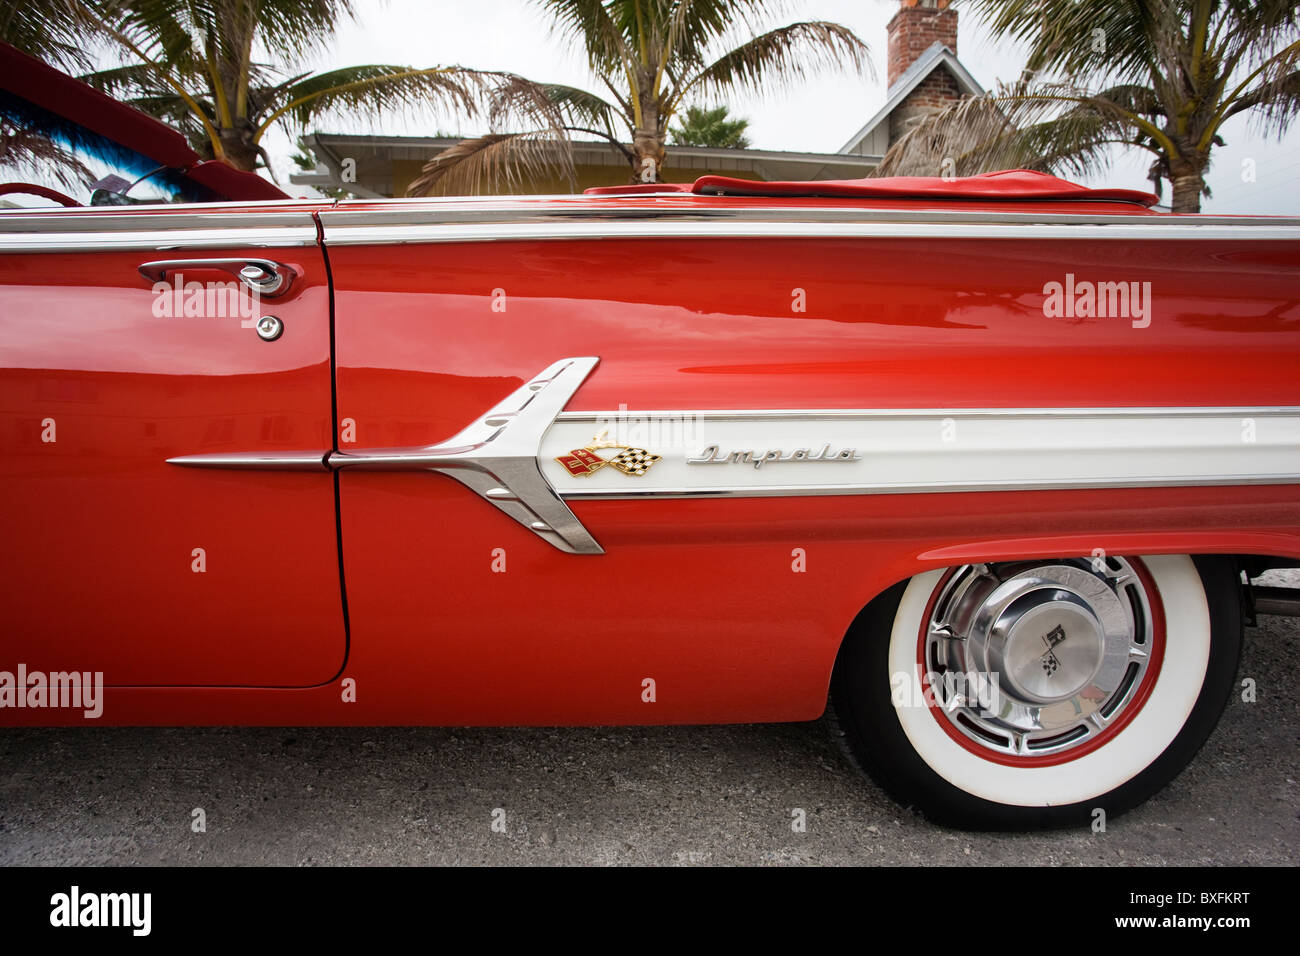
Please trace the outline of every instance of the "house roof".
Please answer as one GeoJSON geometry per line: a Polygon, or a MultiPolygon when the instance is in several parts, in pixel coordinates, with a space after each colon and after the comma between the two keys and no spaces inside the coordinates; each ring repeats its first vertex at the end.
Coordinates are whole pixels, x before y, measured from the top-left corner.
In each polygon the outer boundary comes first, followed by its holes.
{"type": "MultiPolygon", "coordinates": [[[[670,175],[685,180],[703,174],[752,173],[768,181],[848,180],[868,175],[882,161],[879,152],[860,152],[863,143],[935,69],[948,69],[963,95],[983,95],[985,91],[946,45],[935,41],[889,88],[886,103],[849,142],[835,153],[814,153],[751,149],[721,149],[668,145],[666,167],[670,175]]],[[[290,177],[294,184],[328,187],[343,186],[361,197],[378,198],[393,193],[392,160],[425,160],[460,141],[458,137],[425,137],[327,133],[319,132],[306,137],[304,142],[321,163],[316,170],[296,173],[290,177]],[[341,183],[340,162],[345,155],[355,162],[355,178],[341,183]]],[[[576,164],[587,166],[627,166],[627,160],[605,142],[572,142],[576,164]]]]}
{"type": "MultiPolygon", "coordinates": [[[[459,137],[428,137],[317,133],[304,137],[304,144],[314,153],[321,165],[316,170],[296,173],[289,177],[294,184],[322,187],[342,186],[363,197],[378,198],[391,193],[391,160],[425,160],[460,141],[459,137]],[[355,159],[356,180],[341,182],[341,156],[355,159]]],[[[874,156],[684,146],[668,144],[666,168],[670,174],[687,180],[706,173],[752,172],[772,180],[846,179],[868,175],[882,157],[874,156]]],[[[577,165],[627,167],[627,160],[606,142],[578,141],[571,143],[577,165]]]]}
{"type": "Polygon", "coordinates": [[[983,95],[985,91],[947,46],[937,41],[912,63],[887,91],[887,101],[877,113],[839,150],[840,155],[853,152],[861,142],[870,136],[880,124],[887,122],[890,115],[917,86],[936,69],[944,67],[950,71],[963,94],[975,96],[983,95]]]}

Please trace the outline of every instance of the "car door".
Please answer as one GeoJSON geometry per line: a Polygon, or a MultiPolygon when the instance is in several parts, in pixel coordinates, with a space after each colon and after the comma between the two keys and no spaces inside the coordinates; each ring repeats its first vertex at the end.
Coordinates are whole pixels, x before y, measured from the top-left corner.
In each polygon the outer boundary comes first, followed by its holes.
{"type": "Polygon", "coordinates": [[[328,282],[310,206],[243,209],[91,210],[0,214],[0,582],[7,621],[0,635],[0,660],[30,669],[100,671],[109,685],[223,685],[302,686],[328,681],[343,665],[346,647],[339,579],[333,483],[322,462],[331,442],[330,320],[328,282]]]}

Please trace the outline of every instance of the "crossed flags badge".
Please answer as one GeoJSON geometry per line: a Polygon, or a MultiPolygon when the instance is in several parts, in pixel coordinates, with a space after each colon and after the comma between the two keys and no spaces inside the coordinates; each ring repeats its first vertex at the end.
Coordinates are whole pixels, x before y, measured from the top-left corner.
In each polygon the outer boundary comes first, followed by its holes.
{"type": "Polygon", "coordinates": [[[1062,626],[1058,625],[1049,632],[1041,637],[1047,648],[1046,653],[1041,656],[1040,661],[1044,671],[1049,676],[1053,675],[1059,667],[1060,663],[1054,652],[1055,648],[1067,638],[1062,626]]]}
{"type": "Polygon", "coordinates": [[[641,449],[605,439],[606,432],[602,431],[586,446],[555,458],[573,477],[586,477],[608,465],[625,474],[638,477],[644,475],[652,465],[663,457],[641,449]],[[622,450],[608,459],[596,454],[598,449],[617,448],[622,450]]]}

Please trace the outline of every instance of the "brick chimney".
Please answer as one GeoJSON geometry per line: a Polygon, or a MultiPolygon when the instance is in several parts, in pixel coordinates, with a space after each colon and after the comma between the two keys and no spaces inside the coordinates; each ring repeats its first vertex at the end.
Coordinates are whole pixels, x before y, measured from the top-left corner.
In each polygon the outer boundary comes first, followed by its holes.
{"type": "Polygon", "coordinates": [[[900,8],[888,24],[888,85],[892,88],[902,74],[936,41],[946,46],[956,55],[958,12],[950,7],[950,0],[900,0],[900,8]]]}

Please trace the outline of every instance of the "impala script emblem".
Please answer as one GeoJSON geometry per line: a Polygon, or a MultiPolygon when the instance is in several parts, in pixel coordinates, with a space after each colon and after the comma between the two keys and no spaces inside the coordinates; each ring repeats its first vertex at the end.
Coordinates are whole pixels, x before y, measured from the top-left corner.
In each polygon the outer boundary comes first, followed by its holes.
{"type": "Polygon", "coordinates": [[[787,453],[779,449],[774,449],[759,453],[749,450],[722,452],[718,445],[711,445],[707,447],[695,457],[686,459],[688,464],[726,464],[731,463],[752,464],[754,468],[760,468],[766,463],[803,462],[844,462],[860,460],[863,456],[854,448],[847,448],[833,452],[831,444],[825,444],[820,450],[814,451],[809,448],[800,448],[787,453]]]}
{"type": "Polygon", "coordinates": [[[656,462],[662,458],[643,449],[629,446],[616,441],[606,440],[607,431],[602,431],[588,445],[555,458],[573,477],[587,477],[607,465],[611,466],[624,474],[640,477],[656,462]],[[622,449],[619,453],[609,458],[602,457],[595,452],[607,448],[622,449]]]}
{"type": "Polygon", "coordinates": [[[1044,655],[1040,658],[1043,669],[1048,676],[1053,675],[1060,665],[1058,658],[1054,655],[1054,649],[1066,639],[1066,635],[1062,627],[1059,625],[1041,637],[1048,649],[1044,655]]]}

